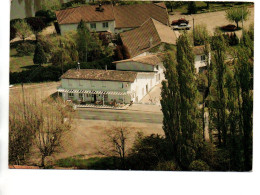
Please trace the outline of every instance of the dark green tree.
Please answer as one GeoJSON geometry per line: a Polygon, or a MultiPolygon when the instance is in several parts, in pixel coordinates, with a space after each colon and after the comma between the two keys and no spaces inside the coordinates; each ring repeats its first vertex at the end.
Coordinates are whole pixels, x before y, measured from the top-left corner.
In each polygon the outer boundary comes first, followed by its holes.
{"type": "Polygon", "coordinates": [[[37,64],[41,66],[42,64],[47,63],[47,58],[45,53],[41,44],[37,43],[35,49],[33,60],[34,64],[37,64]]]}
{"type": "Polygon", "coordinates": [[[197,85],[195,81],[194,55],[186,33],[185,35],[180,36],[177,42],[177,49],[176,58],[173,53],[169,53],[165,60],[164,64],[166,69],[165,76],[167,80],[162,82],[162,90],[161,94],[162,98],[161,102],[163,115],[164,115],[163,124],[163,129],[167,139],[171,144],[173,148],[175,160],[182,169],[183,170],[187,170],[191,162],[195,160],[197,135],[198,129],[199,129],[197,117],[199,117],[198,108],[198,92],[197,85]]]}
{"type": "Polygon", "coordinates": [[[188,3],[188,9],[187,7],[188,14],[196,14],[197,13],[197,9],[196,2],[194,1],[188,3]]]}

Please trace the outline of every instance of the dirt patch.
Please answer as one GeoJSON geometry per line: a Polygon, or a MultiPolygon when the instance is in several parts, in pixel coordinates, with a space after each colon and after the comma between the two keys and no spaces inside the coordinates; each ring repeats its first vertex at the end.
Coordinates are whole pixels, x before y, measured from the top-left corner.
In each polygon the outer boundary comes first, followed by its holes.
{"type": "MultiPolygon", "coordinates": [[[[111,121],[91,120],[86,120],[78,119],[74,121],[73,126],[71,131],[69,132],[63,137],[62,150],[51,157],[48,157],[46,160],[50,162],[53,162],[59,159],[80,155],[85,157],[83,158],[88,158],[92,157],[99,156],[99,147],[104,146],[106,137],[106,131],[111,128],[115,126],[123,126],[127,127],[130,133],[128,137],[127,144],[128,148],[130,148],[134,142],[135,138],[137,132],[143,132],[144,135],[157,134],[164,135],[161,124],[136,123],[130,122],[115,122],[111,121]]],[[[40,158],[38,154],[37,149],[33,149],[32,152],[33,153],[30,160],[30,163],[37,164],[40,162],[40,158]]]]}

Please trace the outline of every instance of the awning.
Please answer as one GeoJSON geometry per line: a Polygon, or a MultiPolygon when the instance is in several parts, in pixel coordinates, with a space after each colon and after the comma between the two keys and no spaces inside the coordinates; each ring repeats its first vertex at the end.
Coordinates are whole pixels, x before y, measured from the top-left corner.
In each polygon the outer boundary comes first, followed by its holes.
{"type": "Polygon", "coordinates": [[[101,94],[116,95],[131,95],[131,93],[114,91],[98,91],[90,90],[92,91],[86,90],[82,90],[72,89],[68,89],[58,88],[57,92],[58,91],[59,92],[74,93],[92,94],[101,94]]]}

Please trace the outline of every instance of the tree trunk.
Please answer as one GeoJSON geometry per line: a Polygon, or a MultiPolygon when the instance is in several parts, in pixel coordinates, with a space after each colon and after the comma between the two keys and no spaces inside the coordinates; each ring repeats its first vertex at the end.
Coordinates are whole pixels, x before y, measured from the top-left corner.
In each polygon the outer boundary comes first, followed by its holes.
{"type": "Polygon", "coordinates": [[[238,23],[240,22],[236,22],[237,28],[239,28],[239,24],[238,23]]]}
{"type": "Polygon", "coordinates": [[[46,156],[42,155],[41,163],[41,167],[45,168],[45,157],[46,156]]]}

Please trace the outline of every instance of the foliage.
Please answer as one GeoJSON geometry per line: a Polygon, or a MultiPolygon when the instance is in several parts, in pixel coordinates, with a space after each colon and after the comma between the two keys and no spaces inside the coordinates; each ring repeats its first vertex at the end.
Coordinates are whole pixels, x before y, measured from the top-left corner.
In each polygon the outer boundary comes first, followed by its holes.
{"type": "Polygon", "coordinates": [[[197,13],[197,9],[196,2],[194,1],[190,1],[192,2],[188,2],[188,9],[187,7],[188,14],[196,14],[197,13]]]}
{"type": "Polygon", "coordinates": [[[230,22],[235,22],[237,26],[237,28],[239,27],[238,24],[243,19],[245,21],[247,20],[249,15],[250,15],[250,11],[246,8],[242,7],[243,8],[232,8],[226,11],[226,16],[227,20],[232,21],[230,22]]]}
{"type": "Polygon", "coordinates": [[[33,61],[35,65],[36,64],[37,64],[41,66],[42,64],[47,63],[47,58],[42,46],[40,43],[37,43],[35,48],[33,61]]]}
{"type": "Polygon", "coordinates": [[[14,39],[16,36],[17,31],[16,30],[13,26],[10,26],[10,40],[14,39]]]}
{"type": "Polygon", "coordinates": [[[25,38],[26,38],[32,34],[32,30],[30,26],[23,20],[21,21],[14,22],[16,23],[12,26],[16,29],[17,33],[17,34],[24,42],[25,38]]]}
{"type": "Polygon", "coordinates": [[[56,20],[56,15],[54,11],[50,10],[40,10],[35,13],[35,17],[44,18],[46,21],[48,23],[52,22],[56,20]]]}
{"type": "Polygon", "coordinates": [[[156,168],[158,163],[161,162],[170,161],[172,157],[172,151],[168,143],[165,139],[165,138],[157,134],[152,134],[148,136],[144,136],[141,132],[137,133],[136,138],[130,153],[127,159],[128,163],[128,167],[133,170],[152,170],[156,168]]]}
{"type": "Polygon", "coordinates": [[[25,18],[25,20],[29,25],[34,33],[37,34],[37,33],[42,31],[43,29],[47,27],[47,24],[45,19],[44,18],[36,17],[27,17],[29,18],[25,18]]]}
{"type": "Polygon", "coordinates": [[[42,10],[46,11],[49,10],[53,10],[51,11],[55,10],[59,10],[61,8],[61,4],[59,0],[42,0],[41,4],[42,8],[42,10]]]}
{"type": "Polygon", "coordinates": [[[209,166],[204,161],[200,160],[196,160],[194,161],[190,164],[189,169],[195,171],[205,171],[209,170],[209,166]]]}
{"type": "Polygon", "coordinates": [[[180,36],[177,42],[177,52],[176,54],[169,52],[164,62],[164,65],[166,69],[165,74],[165,78],[168,80],[162,82],[162,90],[161,94],[162,98],[161,102],[164,119],[163,120],[163,129],[167,140],[173,149],[174,153],[174,158],[182,170],[187,170],[189,165],[195,158],[197,139],[195,135],[198,133],[198,125],[197,120],[198,114],[197,110],[198,96],[198,92],[194,74],[195,73],[194,66],[194,55],[186,33],[180,36]]]}
{"type": "Polygon", "coordinates": [[[27,56],[34,52],[35,48],[35,46],[33,44],[25,42],[22,42],[24,43],[20,43],[16,48],[17,54],[19,56],[27,56]]]}
{"type": "Polygon", "coordinates": [[[97,33],[91,33],[87,27],[85,22],[81,21],[78,26],[77,31],[76,44],[77,42],[77,49],[79,57],[79,61],[82,62],[92,62],[101,58],[110,58],[113,54],[113,50],[108,46],[106,46],[102,45],[102,41],[99,38],[97,33]]]}
{"type": "Polygon", "coordinates": [[[171,10],[172,13],[173,11],[173,9],[180,7],[185,4],[183,3],[185,2],[177,1],[166,1],[165,4],[168,9],[170,8],[171,10]]]}
{"type": "Polygon", "coordinates": [[[156,167],[155,170],[164,171],[175,171],[179,169],[177,168],[175,163],[172,161],[166,161],[164,162],[159,162],[156,167]]]}
{"type": "Polygon", "coordinates": [[[194,46],[202,45],[206,45],[204,44],[209,41],[210,35],[209,37],[209,33],[207,29],[206,25],[196,25],[194,31],[194,36],[193,38],[194,42],[194,46]]]}

